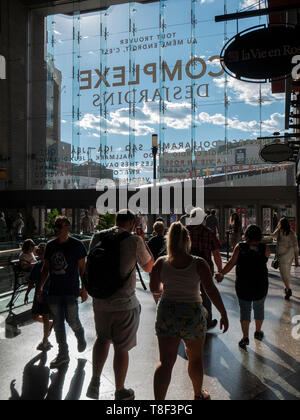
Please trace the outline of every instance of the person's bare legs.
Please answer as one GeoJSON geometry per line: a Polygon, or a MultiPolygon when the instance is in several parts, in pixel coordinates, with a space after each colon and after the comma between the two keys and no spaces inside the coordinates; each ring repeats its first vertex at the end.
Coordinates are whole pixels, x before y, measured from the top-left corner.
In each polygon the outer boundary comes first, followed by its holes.
{"type": "Polygon", "coordinates": [[[32,317],[33,321],[41,323],[43,323],[43,317],[41,315],[37,315],[36,314],[32,315],[32,317]]]}
{"type": "Polygon", "coordinates": [[[86,394],[88,398],[99,400],[99,396],[100,378],[106,361],[108,356],[109,351],[111,342],[108,340],[98,337],[94,345],[93,350],[93,376],[90,383],[86,394]]]}
{"type": "Polygon", "coordinates": [[[51,329],[53,325],[53,323],[54,322],[50,321],[50,315],[48,314],[44,315],[43,315],[42,319],[43,325],[43,331],[44,333],[43,342],[46,343],[48,342],[49,334],[50,336],[51,329]]]}
{"type": "Polygon", "coordinates": [[[256,332],[261,332],[262,327],[264,320],[255,320],[256,328],[256,332]]]}
{"type": "Polygon", "coordinates": [[[48,314],[42,315],[38,315],[34,314],[32,317],[32,318],[34,321],[39,323],[43,323],[43,343],[46,344],[48,343],[48,339],[53,325],[53,321],[50,321],[50,315],[48,314]]]}
{"type": "Polygon", "coordinates": [[[110,341],[98,337],[94,345],[93,350],[93,377],[98,378],[100,378],[101,374],[102,374],[103,368],[107,359],[110,347],[110,341]]]}
{"type": "Polygon", "coordinates": [[[248,338],[249,336],[250,321],[241,321],[241,326],[243,334],[243,339],[248,338]]]}
{"type": "Polygon", "coordinates": [[[176,362],[178,349],[181,339],[178,337],[158,337],[158,341],[160,354],[160,361],[156,369],[154,377],[154,392],[155,400],[165,400],[166,395],[171,380],[172,372],[175,362],[176,362]]]}
{"type": "Polygon", "coordinates": [[[129,364],[129,355],[128,351],[121,351],[115,350],[114,360],[113,365],[115,377],[115,383],[116,391],[120,391],[124,389],[124,386],[127,373],[129,364]]]}
{"type": "Polygon", "coordinates": [[[186,351],[189,362],[188,363],[188,372],[193,385],[194,393],[195,397],[201,397],[203,390],[203,378],[204,374],[203,359],[203,349],[205,341],[205,337],[195,340],[184,340],[186,347],[186,351]]]}

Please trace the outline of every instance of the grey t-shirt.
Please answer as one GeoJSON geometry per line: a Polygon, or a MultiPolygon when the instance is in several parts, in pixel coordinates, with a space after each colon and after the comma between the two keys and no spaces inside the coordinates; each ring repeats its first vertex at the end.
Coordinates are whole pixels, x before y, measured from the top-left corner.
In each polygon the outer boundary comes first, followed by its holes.
{"type": "MultiPolygon", "coordinates": [[[[145,243],[141,237],[136,235],[131,235],[130,237],[125,239],[121,242],[120,249],[121,259],[120,263],[121,271],[121,275],[125,277],[132,271],[132,272],[128,280],[122,288],[117,291],[114,295],[107,299],[94,299],[94,302],[99,310],[107,311],[111,312],[132,310],[139,306],[139,302],[136,296],[136,271],[135,266],[137,262],[142,266],[145,266],[152,258],[146,247],[145,243]]],[[[97,243],[99,242],[101,233],[96,233],[93,238],[90,246],[90,250],[94,248],[97,243]]],[[[123,228],[118,227],[114,228],[120,233],[125,231],[123,228]]]]}

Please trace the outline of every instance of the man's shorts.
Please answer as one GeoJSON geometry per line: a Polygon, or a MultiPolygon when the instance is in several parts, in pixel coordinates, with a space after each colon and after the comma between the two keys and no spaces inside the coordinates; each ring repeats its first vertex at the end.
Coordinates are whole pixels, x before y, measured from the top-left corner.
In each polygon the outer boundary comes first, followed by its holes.
{"type": "Polygon", "coordinates": [[[93,304],[95,324],[97,335],[100,339],[104,339],[112,342],[116,350],[123,351],[129,351],[137,345],[137,333],[140,321],[141,306],[138,307],[132,310],[116,312],[111,312],[103,311],[99,308],[95,299],[93,304]]]}

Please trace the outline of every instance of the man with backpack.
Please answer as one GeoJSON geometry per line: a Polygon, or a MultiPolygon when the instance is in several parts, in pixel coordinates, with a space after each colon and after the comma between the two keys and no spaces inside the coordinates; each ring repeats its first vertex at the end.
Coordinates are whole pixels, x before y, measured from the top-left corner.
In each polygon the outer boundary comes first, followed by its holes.
{"type": "Polygon", "coordinates": [[[137,345],[136,335],[139,326],[141,307],[136,295],[136,263],[140,265],[145,272],[151,272],[154,262],[153,257],[145,242],[140,236],[132,234],[136,221],[135,215],[130,210],[122,210],[117,215],[115,228],[95,234],[91,242],[87,265],[87,280],[86,284],[88,292],[93,298],[93,304],[97,337],[93,351],[93,376],[87,392],[87,397],[94,399],[99,399],[100,377],[109,352],[111,342],[114,346],[114,361],[115,385],[116,389],[115,400],[133,400],[135,397],[134,390],[124,388],[129,362],[129,351],[137,345]]]}

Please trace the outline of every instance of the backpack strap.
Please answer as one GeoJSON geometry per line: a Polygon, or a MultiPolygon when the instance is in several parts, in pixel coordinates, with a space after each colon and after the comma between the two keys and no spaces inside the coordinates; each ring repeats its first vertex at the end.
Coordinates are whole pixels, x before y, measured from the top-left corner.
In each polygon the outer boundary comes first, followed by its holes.
{"type": "MultiPolygon", "coordinates": [[[[119,234],[116,234],[116,236],[115,240],[117,240],[119,244],[120,245],[122,241],[132,236],[131,235],[128,231],[127,231],[125,231],[119,234]]],[[[124,285],[130,277],[133,272],[135,268],[138,268],[136,264],[125,278],[124,281],[124,285]]]]}
{"type": "Polygon", "coordinates": [[[142,277],[138,264],[136,264],[136,268],[139,275],[140,281],[144,290],[145,290],[146,292],[147,288],[142,278],[142,277]]]}

